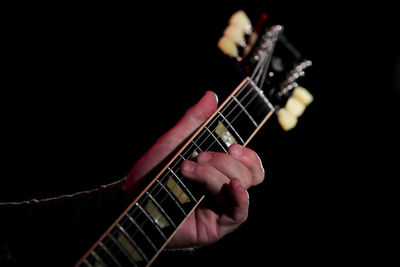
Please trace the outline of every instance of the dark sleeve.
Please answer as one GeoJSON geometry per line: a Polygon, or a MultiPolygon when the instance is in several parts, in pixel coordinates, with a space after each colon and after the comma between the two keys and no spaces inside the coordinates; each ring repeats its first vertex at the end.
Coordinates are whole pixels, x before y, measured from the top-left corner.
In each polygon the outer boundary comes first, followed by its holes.
{"type": "Polygon", "coordinates": [[[0,203],[0,247],[0,266],[7,259],[8,264],[13,261],[13,266],[72,266],[81,257],[124,210],[128,204],[123,191],[123,180],[97,189],[45,200],[34,200],[17,203],[0,203]]]}

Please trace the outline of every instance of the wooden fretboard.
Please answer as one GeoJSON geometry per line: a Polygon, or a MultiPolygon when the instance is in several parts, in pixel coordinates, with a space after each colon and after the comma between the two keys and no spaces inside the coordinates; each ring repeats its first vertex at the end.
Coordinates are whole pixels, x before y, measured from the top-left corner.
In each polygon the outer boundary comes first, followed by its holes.
{"type": "Polygon", "coordinates": [[[204,195],[194,188],[192,184],[182,176],[179,169],[184,160],[193,160],[201,151],[227,152],[230,145],[236,143],[245,146],[271,115],[274,109],[263,93],[250,78],[246,78],[223,103],[209,120],[202,126],[150,184],[113,224],[84,256],[75,266],[149,266],[154,260],[180,226],[203,199],[204,195]]]}

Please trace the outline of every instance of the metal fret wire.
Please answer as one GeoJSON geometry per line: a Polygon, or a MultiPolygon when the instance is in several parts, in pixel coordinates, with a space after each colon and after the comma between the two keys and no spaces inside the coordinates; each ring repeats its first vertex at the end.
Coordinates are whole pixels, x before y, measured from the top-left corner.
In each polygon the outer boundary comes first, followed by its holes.
{"type": "MultiPolygon", "coordinates": [[[[194,146],[200,147],[205,141],[209,136],[207,136],[205,140],[199,144],[195,143],[196,144],[189,144],[191,145],[187,148],[185,153],[191,153],[191,148],[194,146]]],[[[240,101],[241,103],[254,89],[255,88],[251,88],[242,98],[240,101]]],[[[256,91],[255,90],[256,93],[244,107],[246,107],[258,96],[258,92],[256,91]]],[[[230,105],[231,104],[236,102],[232,100],[221,110],[221,113],[225,111],[230,105]]],[[[224,118],[228,119],[228,117],[239,105],[236,104],[231,110],[224,118]]],[[[178,162],[174,165],[169,168],[176,174],[179,170],[179,169],[175,171],[171,169],[176,167],[177,165],[181,163],[179,159],[178,162]]],[[[162,188],[156,188],[159,189],[157,192],[153,193],[153,191],[149,191],[152,195],[157,196],[158,193],[162,191],[162,188]]],[[[220,115],[216,115],[213,120],[209,123],[210,125],[216,122],[220,115]]],[[[237,95],[239,95],[244,89],[249,84],[245,84],[238,92],[237,95]]],[[[207,131],[203,131],[197,138],[199,140],[207,131]]],[[[161,182],[164,180],[169,176],[165,175],[163,177],[158,180],[161,182]]],[[[242,109],[237,116],[231,121],[233,123],[238,116],[244,111],[242,109]]],[[[213,137],[214,141],[211,144],[206,150],[207,150],[212,147],[211,146],[215,144],[216,140],[213,137]]],[[[186,157],[189,156],[185,154],[182,156],[186,157]]],[[[146,195],[143,199],[143,201],[146,200],[146,195]]],[[[156,190],[155,186],[152,190],[156,190]]],[[[160,203],[162,204],[162,200],[160,203]]]]}
{"type": "MultiPolygon", "coordinates": [[[[237,102],[232,99],[220,110],[221,115],[217,114],[213,119],[213,120],[209,122],[209,126],[215,123],[220,116],[224,117],[227,121],[229,116],[237,107],[241,107],[237,103],[230,111],[226,116],[222,116],[222,114],[231,104],[237,102]]],[[[256,93],[250,100],[246,105],[243,105],[245,108],[253,102],[253,101],[259,94],[253,86],[241,99],[239,102],[242,103],[247,96],[253,91],[256,93]]],[[[200,147],[205,141],[209,136],[205,136],[207,137],[199,144],[195,143],[196,144],[190,144],[184,151],[183,157],[190,158],[185,154],[191,153],[193,145],[200,147]]],[[[157,192],[153,192],[156,188],[156,184],[150,193],[155,197],[162,191],[162,187],[158,188],[157,192]]],[[[236,95],[238,95],[250,84],[247,83],[240,89],[238,91],[236,95]]],[[[165,175],[158,180],[164,184],[165,180],[169,175],[165,175]]],[[[240,111],[230,123],[232,124],[243,111],[242,108],[240,111]]],[[[103,242],[103,244],[109,246],[109,247],[116,246],[114,243],[106,244],[111,242],[103,242]]],[[[176,167],[179,162],[180,165],[183,161],[182,157],[174,166],[171,166],[171,169],[176,167]]],[[[214,136],[213,140],[214,139],[210,146],[205,150],[207,150],[213,146],[217,140],[216,140],[214,136]]],[[[207,131],[203,131],[197,138],[199,141],[201,138],[207,131]]],[[[146,201],[149,197],[145,194],[142,200],[142,204],[145,200],[146,201]]],[[[134,207],[131,209],[135,209],[130,216],[135,216],[134,212],[138,209],[134,207]]],[[[122,220],[129,221],[129,220],[125,218],[121,219],[120,225],[124,224],[122,220]]],[[[160,201],[157,202],[161,205],[167,196],[160,201]]],[[[132,236],[133,236],[139,232],[137,229],[132,236]]],[[[179,170],[174,171],[176,174],[179,170]]],[[[144,225],[142,224],[139,226],[141,227],[144,225]]],[[[97,255],[100,257],[102,255],[97,255]]],[[[111,231],[109,234],[111,235],[111,231]]]]}
{"type": "MultiPolygon", "coordinates": [[[[254,90],[256,88],[252,88],[241,98],[240,102],[244,101],[245,98],[253,91],[257,92],[256,93],[244,107],[246,108],[258,95],[258,92],[254,90]]],[[[222,108],[220,112],[223,113],[232,103],[236,103],[233,99],[228,102],[224,108],[222,108]]],[[[237,103],[225,117],[228,120],[229,115],[239,106],[237,103]]],[[[151,191],[150,193],[156,197],[162,190],[164,188],[160,187],[158,191],[154,193],[151,191]]],[[[216,115],[213,120],[209,123],[211,125],[216,122],[216,120],[222,115],[216,115]]],[[[237,93],[238,96],[248,85],[247,82],[237,93]]],[[[190,147],[187,148],[185,153],[192,151],[191,148],[196,145],[191,143],[190,147]]],[[[239,113],[236,116],[231,122],[232,124],[238,116],[243,112],[242,108],[239,113]]],[[[208,131],[203,131],[197,138],[198,140],[208,131]]],[[[216,142],[215,138],[212,139],[214,139],[210,146],[205,150],[207,150],[216,142]]],[[[196,146],[201,146],[209,136],[207,136],[204,141],[203,141],[198,145],[196,146]]],[[[160,182],[169,176],[165,175],[164,177],[160,178],[160,182]]],[[[142,203],[148,198],[148,196],[144,196],[142,203]]],[[[113,242],[111,245],[103,243],[105,245],[107,245],[111,247],[115,245],[113,242]]],[[[125,219],[122,219],[120,225],[124,224],[123,223],[122,220],[124,220],[128,221],[128,219],[124,218],[125,219]]],[[[163,200],[157,202],[161,204],[162,204],[165,199],[164,197],[163,200]]],[[[173,167],[172,165],[171,169],[177,167],[175,166],[179,163],[177,162],[173,167]]],[[[137,234],[139,230],[136,230],[133,234],[133,235],[137,234]]],[[[178,170],[174,172],[176,173],[180,170],[178,170]]],[[[184,157],[188,155],[184,154],[184,157]]],[[[156,185],[153,189],[154,191],[155,189],[156,185]]],[[[132,214],[132,217],[136,215],[132,214]]],[[[135,213],[135,209],[134,211],[132,213],[135,213]]],[[[139,226],[143,226],[143,223],[142,225],[139,226]]]]}

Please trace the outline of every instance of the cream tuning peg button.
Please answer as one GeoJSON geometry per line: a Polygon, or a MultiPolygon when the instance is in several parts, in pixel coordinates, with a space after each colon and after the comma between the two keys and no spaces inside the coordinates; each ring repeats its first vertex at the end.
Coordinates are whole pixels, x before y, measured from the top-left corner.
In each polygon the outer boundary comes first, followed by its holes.
{"type": "Polygon", "coordinates": [[[243,29],[237,25],[235,24],[231,24],[225,29],[224,34],[224,36],[228,37],[230,39],[236,44],[240,46],[245,47],[246,45],[243,29]]]}
{"type": "Polygon", "coordinates": [[[297,117],[290,112],[285,109],[286,108],[281,108],[281,109],[277,111],[278,122],[285,131],[288,131],[294,128],[296,125],[298,121],[297,117]]]}
{"type": "Polygon", "coordinates": [[[225,54],[229,56],[234,58],[238,58],[238,49],[235,43],[229,38],[225,36],[224,36],[219,39],[218,44],[219,49],[225,54]]]}
{"type": "Polygon", "coordinates": [[[289,112],[293,114],[294,116],[298,117],[302,115],[306,107],[306,105],[301,101],[298,98],[291,96],[288,100],[285,106],[285,109],[289,112]]]}
{"type": "Polygon", "coordinates": [[[313,97],[311,93],[303,87],[297,87],[293,90],[292,97],[298,98],[297,99],[300,101],[305,105],[307,106],[308,105],[313,101],[313,97]]]}
{"type": "Polygon", "coordinates": [[[251,21],[243,10],[239,10],[232,15],[229,21],[230,24],[238,25],[243,31],[243,32],[247,34],[251,34],[252,30],[252,28],[251,21]]]}

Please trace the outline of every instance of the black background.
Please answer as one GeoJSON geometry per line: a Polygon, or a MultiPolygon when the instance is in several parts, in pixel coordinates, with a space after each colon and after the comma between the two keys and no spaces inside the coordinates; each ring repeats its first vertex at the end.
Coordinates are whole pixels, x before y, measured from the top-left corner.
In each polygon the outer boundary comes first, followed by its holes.
{"type": "Polygon", "coordinates": [[[297,4],[248,2],[244,5],[221,7],[206,3],[173,5],[146,4],[121,6],[108,4],[6,7],[2,8],[1,31],[3,47],[1,54],[2,73],[1,84],[2,152],[1,201],[48,197],[88,189],[122,178],[132,166],[160,135],[166,131],[208,90],[215,90],[222,100],[236,85],[236,74],[231,63],[215,46],[231,14],[239,9],[245,10],[253,22],[264,12],[269,14],[268,24],[282,24],[292,44],[314,63],[304,84],[315,96],[315,100],[306,111],[295,130],[287,132],[281,130],[273,117],[262,129],[249,146],[258,152],[263,161],[267,178],[263,184],[250,190],[251,205],[249,220],[237,230],[215,244],[189,252],[163,252],[153,265],[160,266],[171,264],[176,266],[261,265],[351,263],[388,261],[395,251],[390,242],[395,240],[394,221],[397,183],[399,88],[399,43],[396,39],[399,23],[394,6],[372,4],[348,6],[344,3],[297,4]]]}

